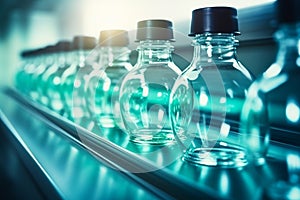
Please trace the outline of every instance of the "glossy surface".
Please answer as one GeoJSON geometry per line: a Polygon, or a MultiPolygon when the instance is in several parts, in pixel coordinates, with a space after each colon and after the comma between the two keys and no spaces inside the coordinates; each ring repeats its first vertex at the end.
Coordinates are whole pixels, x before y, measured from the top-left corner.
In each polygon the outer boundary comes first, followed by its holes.
{"type": "Polygon", "coordinates": [[[64,106],[64,114],[68,119],[76,121],[79,117],[80,118],[88,116],[88,112],[86,108],[86,102],[84,97],[86,96],[85,87],[84,80],[85,82],[86,77],[92,70],[91,65],[87,64],[85,60],[91,50],[76,50],[73,54],[73,61],[69,68],[65,70],[61,76],[61,82],[60,93],[62,97],[64,106]]]}
{"type": "Polygon", "coordinates": [[[268,125],[275,128],[286,129],[297,134],[300,134],[300,96],[299,89],[294,86],[299,85],[300,70],[299,55],[299,40],[300,42],[299,28],[295,25],[290,25],[288,26],[283,26],[277,31],[276,36],[279,48],[276,60],[251,86],[249,93],[249,97],[246,103],[242,114],[244,127],[248,132],[257,132],[261,134],[267,134],[270,132],[272,138],[273,130],[269,129],[268,125]],[[267,124],[267,128],[263,126],[267,124]]]}
{"type": "Polygon", "coordinates": [[[85,80],[86,95],[84,97],[86,100],[86,110],[88,110],[91,116],[96,120],[99,125],[104,128],[123,127],[123,123],[121,117],[118,115],[114,115],[114,112],[119,112],[119,101],[118,94],[120,83],[122,79],[122,76],[132,69],[129,59],[130,49],[125,46],[104,46],[100,46],[95,49],[99,57],[98,61],[92,65],[93,69],[87,76],[85,80]]]}
{"type": "Polygon", "coordinates": [[[201,165],[223,167],[228,168],[241,167],[248,164],[247,141],[243,138],[248,137],[241,134],[237,131],[238,125],[233,121],[239,121],[242,108],[247,92],[248,88],[252,82],[253,78],[250,72],[239,61],[236,56],[236,42],[234,34],[208,34],[198,34],[193,42],[194,48],[194,55],[193,60],[189,67],[178,77],[173,87],[170,102],[170,113],[173,130],[177,140],[182,146],[184,150],[184,160],[192,163],[196,165],[201,165]]]}
{"type": "MultiPolygon", "coordinates": [[[[249,90],[249,95],[244,107],[242,114],[242,124],[245,131],[251,133],[254,137],[249,138],[250,144],[255,149],[262,151],[266,150],[260,148],[267,142],[263,140],[261,136],[270,134],[272,138],[274,128],[286,129],[293,132],[299,136],[300,130],[300,96],[299,89],[294,86],[299,85],[300,70],[299,55],[300,50],[299,45],[300,37],[299,30],[299,21],[293,23],[289,22],[281,25],[276,33],[276,37],[279,47],[276,60],[251,86],[249,90]]],[[[272,185],[270,192],[274,194],[272,198],[296,199],[300,197],[300,153],[298,152],[295,154],[287,154],[286,158],[290,175],[288,181],[282,181],[272,185]]],[[[300,7],[299,1],[279,1],[277,6],[284,6],[290,6],[295,4],[296,9],[300,7]]],[[[276,139],[285,138],[285,134],[279,134],[276,139]]],[[[283,14],[280,8],[279,13],[283,14]]],[[[290,14],[295,17],[296,15],[290,14]]]]}
{"type": "MultiPolygon", "coordinates": [[[[300,150],[298,147],[277,143],[271,143],[265,165],[261,166],[248,165],[245,167],[233,169],[201,166],[195,166],[182,161],[182,152],[178,145],[174,144],[165,146],[153,145],[140,145],[129,140],[129,136],[121,131],[114,129],[107,129],[104,131],[94,122],[87,120],[82,120],[81,126],[86,126],[85,130],[79,127],[75,128],[73,124],[48,111],[47,120],[54,123],[58,126],[63,127],[67,134],[65,136],[73,137],[77,140],[91,148],[89,152],[95,151],[112,162],[117,164],[134,173],[151,184],[164,190],[176,198],[193,197],[202,197],[216,199],[262,199],[269,195],[268,192],[270,187],[278,181],[284,181],[288,180],[290,175],[286,161],[286,155],[293,154],[299,154],[300,150]],[[92,136],[96,139],[94,142],[92,136]]],[[[63,169],[67,168],[72,171],[73,166],[77,168],[78,172],[87,168],[91,169],[95,167],[79,164],[74,160],[81,160],[80,158],[76,159],[68,158],[61,156],[61,161],[52,165],[54,170],[63,169]],[[65,164],[58,164],[61,162],[65,164]]],[[[88,153],[82,149],[72,153],[72,150],[59,147],[61,153],[65,155],[79,155],[88,153]]],[[[50,137],[56,138],[55,132],[51,131],[40,137],[46,142],[55,146],[51,141],[50,137]]],[[[71,172],[64,177],[72,176],[76,176],[75,172],[71,172]]],[[[26,119],[24,123],[31,124],[33,120],[26,119]]],[[[95,181],[92,176],[85,184],[95,181]]],[[[15,101],[8,96],[2,99],[11,99],[11,104],[15,101]]],[[[65,144],[69,142],[68,137],[63,139],[65,144]]],[[[54,159],[55,155],[47,155],[54,159]]],[[[108,170],[108,177],[112,171],[108,170]]],[[[57,144],[62,143],[55,139],[57,144]]],[[[53,153],[53,147],[49,152],[53,153]]],[[[113,175],[116,171],[112,170],[113,175]]],[[[46,163],[48,161],[44,157],[46,163]]]]}
{"type": "Polygon", "coordinates": [[[148,41],[141,41],[138,48],[139,56],[137,63],[131,71],[124,76],[120,89],[120,94],[119,94],[121,113],[123,118],[126,131],[130,136],[130,140],[143,144],[161,144],[173,142],[174,138],[170,122],[170,118],[168,109],[169,103],[169,98],[173,84],[181,71],[173,62],[171,54],[173,48],[169,41],[159,40],[150,40],[148,41]]]}
{"type": "MultiPolygon", "coordinates": [[[[1,132],[0,147],[0,152],[1,156],[0,165],[0,185],[1,189],[0,198],[3,199],[21,199],[25,197],[25,196],[30,199],[45,199],[45,197],[41,191],[41,189],[36,183],[32,176],[28,172],[28,170],[20,157],[19,153],[16,148],[12,144],[8,136],[9,132],[1,120],[0,125],[1,132]]],[[[48,193],[50,198],[55,199],[55,195],[48,193]]]]}
{"type": "MultiPolygon", "coordinates": [[[[91,199],[118,199],[122,198],[139,199],[157,199],[158,197],[146,190],[138,184],[129,179],[117,170],[109,167],[102,161],[95,158],[87,151],[61,135],[58,130],[46,124],[39,117],[31,117],[35,115],[14,102],[11,102],[10,106],[0,108],[5,115],[11,122],[15,129],[18,135],[18,142],[24,142],[28,152],[31,152],[35,159],[36,164],[40,164],[40,170],[44,170],[48,176],[48,181],[55,185],[64,199],[80,199],[84,198],[91,199]]],[[[5,97],[1,94],[1,102],[8,100],[12,101],[12,99],[5,97]]]]}

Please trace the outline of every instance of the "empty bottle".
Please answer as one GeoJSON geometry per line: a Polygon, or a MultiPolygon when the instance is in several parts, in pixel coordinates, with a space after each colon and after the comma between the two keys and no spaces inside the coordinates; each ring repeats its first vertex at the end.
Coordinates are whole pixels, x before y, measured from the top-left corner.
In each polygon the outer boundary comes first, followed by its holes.
{"type": "Polygon", "coordinates": [[[242,137],[238,131],[239,127],[240,114],[247,92],[248,88],[252,82],[253,78],[252,74],[243,66],[237,58],[236,47],[238,43],[235,35],[239,35],[237,12],[236,8],[226,7],[207,7],[194,10],[192,14],[191,31],[190,36],[193,36],[194,55],[191,63],[177,79],[172,90],[170,102],[170,112],[173,130],[177,140],[184,150],[183,160],[196,165],[200,165],[224,167],[239,167],[244,166],[248,163],[245,148],[246,143],[241,142],[242,137]]]}
{"type": "Polygon", "coordinates": [[[15,75],[15,79],[14,82],[16,89],[23,94],[23,95],[29,93],[27,92],[28,86],[27,87],[28,82],[27,79],[28,71],[33,71],[35,68],[36,67],[35,63],[36,58],[35,53],[36,55],[36,50],[26,50],[21,52],[21,59],[22,63],[15,75]]]}
{"type": "Polygon", "coordinates": [[[31,78],[31,80],[30,84],[32,85],[30,94],[32,98],[43,105],[47,105],[49,101],[49,97],[43,93],[45,91],[43,87],[42,87],[45,83],[46,82],[43,78],[44,75],[49,68],[53,65],[54,65],[57,59],[58,53],[57,45],[49,45],[39,50],[38,64],[31,78]]]}
{"type": "Polygon", "coordinates": [[[137,48],[138,52],[138,59],[136,64],[132,70],[125,75],[121,84],[119,96],[121,112],[125,128],[130,137],[131,141],[143,144],[161,144],[172,143],[174,139],[170,123],[168,105],[169,107],[169,96],[174,83],[181,71],[173,62],[171,53],[174,49],[171,44],[174,40],[173,29],[172,22],[167,20],[145,20],[138,22],[136,39],[139,44],[137,48]]]}
{"type": "Polygon", "coordinates": [[[55,60],[53,64],[47,68],[47,70],[43,73],[40,84],[39,83],[40,93],[42,96],[43,99],[44,97],[43,103],[51,109],[60,114],[63,115],[64,111],[64,98],[63,100],[60,92],[61,90],[61,77],[63,73],[66,69],[70,67],[71,63],[72,54],[71,53],[72,49],[71,48],[71,42],[69,41],[59,41],[55,46],[55,52],[54,56],[55,60]]]}
{"type": "Polygon", "coordinates": [[[117,126],[114,116],[113,111],[114,106],[114,102],[112,98],[114,93],[118,92],[119,88],[118,84],[124,74],[131,70],[132,66],[129,61],[129,55],[131,51],[128,47],[129,41],[128,32],[124,30],[105,30],[100,32],[99,45],[96,49],[99,55],[97,63],[93,62],[93,69],[87,77],[86,82],[87,93],[86,98],[87,109],[100,127],[105,128],[113,128],[117,126]]]}
{"type": "MultiPolygon", "coordinates": [[[[284,130],[294,135],[300,134],[300,93],[297,87],[300,83],[300,59],[299,54],[300,50],[299,46],[300,42],[300,16],[299,12],[300,6],[300,2],[296,0],[278,0],[276,5],[278,10],[278,17],[279,27],[275,34],[275,38],[278,44],[278,50],[276,60],[261,76],[259,76],[249,89],[248,97],[243,109],[241,116],[242,124],[242,131],[246,133],[250,136],[244,139],[249,143],[249,151],[254,151],[254,157],[259,163],[263,163],[266,155],[270,137],[272,137],[272,130],[284,130]]],[[[286,140],[289,134],[277,135],[276,141],[285,142],[285,141],[299,144],[297,139],[286,140]]]]}
{"type": "Polygon", "coordinates": [[[61,76],[61,86],[60,90],[61,94],[63,100],[64,98],[64,110],[65,114],[64,115],[68,118],[72,120],[81,118],[87,115],[85,100],[84,95],[84,80],[87,75],[92,71],[92,66],[86,62],[86,58],[88,57],[90,53],[96,46],[96,38],[87,36],[74,36],[72,43],[72,62],[69,68],[66,69],[61,76]]]}

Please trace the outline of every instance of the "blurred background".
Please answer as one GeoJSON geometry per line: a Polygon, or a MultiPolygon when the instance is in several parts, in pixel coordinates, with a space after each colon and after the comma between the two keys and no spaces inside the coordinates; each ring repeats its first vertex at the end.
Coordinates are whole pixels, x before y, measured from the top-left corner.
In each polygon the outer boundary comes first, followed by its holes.
{"type": "MultiPolygon", "coordinates": [[[[237,51],[238,58],[256,77],[264,71],[274,62],[277,51],[277,44],[274,40],[273,35],[276,29],[275,10],[275,0],[176,0],[169,1],[155,0],[130,0],[124,1],[116,0],[0,0],[0,86],[14,85],[14,76],[22,61],[21,54],[22,50],[35,49],[54,44],[61,40],[72,40],[74,36],[82,35],[91,36],[98,38],[100,31],[110,29],[123,29],[134,35],[136,30],[137,22],[146,19],[166,19],[173,22],[175,37],[175,53],[190,62],[193,55],[192,38],[188,37],[193,10],[204,7],[213,6],[230,6],[238,9],[239,24],[241,35],[236,38],[240,41],[237,51]]],[[[134,185],[130,181],[124,182],[123,178],[117,173],[98,169],[100,163],[92,161],[92,165],[86,165],[86,156],[89,152],[78,147],[74,148],[64,136],[75,130],[70,129],[70,125],[53,120],[44,120],[45,113],[34,115],[21,103],[17,103],[7,96],[1,94],[0,99],[6,114],[14,126],[8,126],[8,121],[0,108],[0,132],[4,139],[0,138],[0,150],[3,154],[0,163],[0,198],[8,194],[14,196],[23,197],[26,193],[34,199],[46,199],[38,196],[52,189],[54,194],[58,191],[47,178],[53,178],[64,192],[69,192],[68,196],[78,198],[77,194],[87,193],[92,196],[91,190],[102,194],[109,188],[112,195],[119,189],[117,182],[124,183],[125,187],[119,195],[131,194],[130,189],[137,191],[138,186],[134,185]],[[34,166],[36,161],[26,154],[20,156],[16,150],[24,152],[23,143],[18,142],[22,138],[39,159],[43,165],[34,166]],[[15,127],[22,137],[13,139],[13,146],[6,137],[16,136],[6,133],[13,133],[10,129],[15,127]],[[106,187],[98,187],[102,190],[96,191],[93,180],[98,180],[103,186],[108,184],[104,181],[109,180],[111,184],[106,187]],[[41,170],[43,166],[50,175],[46,177],[41,170]],[[65,180],[61,173],[66,171],[69,179],[65,180]],[[85,167],[92,167],[96,167],[88,172],[85,167]],[[56,127],[65,128],[61,130],[56,127]],[[55,121],[56,125],[51,124],[55,121]]],[[[200,182],[211,177],[211,184],[224,192],[232,193],[241,199],[247,195],[251,199],[255,199],[252,192],[257,190],[258,183],[264,184],[265,179],[272,177],[281,178],[287,176],[285,164],[277,167],[278,163],[272,161],[270,166],[261,169],[266,176],[260,176],[260,170],[253,175],[251,171],[232,171],[226,175],[222,169],[216,174],[214,170],[192,170],[184,165],[175,167],[180,174],[183,170],[192,179],[196,178],[200,182]],[[227,178],[233,174],[234,179],[227,178]]],[[[275,148],[274,155],[285,155],[286,152],[275,148]]],[[[285,138],[295,141],[300,141],[286,137],[279,134],[280,139],[285,138]]],[[[180,193],[171,187],[172,191],[180,193]]],[[[55,195],[49,195],[49,199],[55,195]]],[[[257,195],[263,191],[258,191],[257,195]]]]}
{"type": "MultiPolygon", "coordinates": [[[[252,41],[256,40],[255,35],[260,39],[271,38],[273,29],[269,27],[272,18],[271,11],[265,10],[261,12],[255,12],[262,9],[260,6],[274,2],[274,0],[239,0],[235,1],[229,0],[203,0],[199,1],[191,0],[178,0],[168,1],[154,0],[150,1],[140,0],[132,0],[122,1],[112,0],[108,1],[98,0],[13,0],[0,0],[0,85],[13,83],[13,76],[20,61],[20,52],[25,49],[31,49],[53,44],[62,39],[71,39],[76,35],[86,35],[98,37],[100,31],[107,29],[116,29],[135,30],[137,22],[141,20],[155,18],[167,19],[172,21],[176,33],[187,37],[190,29],[190,22],[192,10],[202,7],[209,6],[232,6],[238,8],[242,35],[240,41],[252,41]],[[251,10],[252,6],[256,11],[251,10]],[[252,12],[250,16],[248,12],[252,12]]],[[[247,47],[247,52],[240,50],[241,59],[256,75],[264,69],[260,66],[268,66],[273,59],[275,52],[274,48],[267,49],[272,53],[254,67],[250,59],[246,59],[246,56],[256,56],[253,51],[248,52],[251,48],[247,47]]],[[[186,38],[180,45],[182,49],[186,48],[187,59],[191,58],[190,43],[186,38]]],[[[265,43],[259,46],[262,49],[265,43]]],[[[264,48],[262,51],[266,52],[264,48]]]]}

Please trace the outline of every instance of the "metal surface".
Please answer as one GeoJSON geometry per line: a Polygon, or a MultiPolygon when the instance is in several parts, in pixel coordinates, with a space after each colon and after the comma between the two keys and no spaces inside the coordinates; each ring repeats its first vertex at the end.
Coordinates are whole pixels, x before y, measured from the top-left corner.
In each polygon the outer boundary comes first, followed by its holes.
{"type": "Polygon", "coordinates": [[[29,199],[57,199],[57,195],[50,192],[52,187],[51,185],[47,187],[47,191],[48,195],[46,196],[43,194],[42,189],[28,172],[28,168],[24,164],[15,146],[11,144],[8,132],[11,132],[7,128],[3,121],[0,121],[0,135],[1,133],[0,142],[0,154],[1,158],[0,163],[0,199],[21,199],[25,197],[29,199]]]}
{"type": "Polygon", "coordinates": [[[157,189],[154,193],[146,188],[141,184],[129,178],[129,177],[110,167],[105,163],[93,156],[73,141],[65,138],[64,134],[59,133],[60,130],[50,126],[34,114],[24,107],[17,104],[10,98],[1,94],[1,105],[6,105],[1,107],[1,121],[8,130],[5,134],[10,134],[11,141],[14,147],[17,147],[19,154],[26,166],[32,177],[37,183],[41,189],[43,195],[50,199],[110,199],[130,198],[131,199],[165,199],[170,197],[157,189]]]}
{"type": "MultiPolygon", "coordinates": [[[[150,153],[149,159],[145,156],[144,158],[145,148],[139,156],[137,152],[130,151],[118,144],[122,144],[134,149],[142,150],[137,146],[135,149],[134,144],[128,145],[128,137],[112,137],[112,135],[121,134],[121,133],[107,131],[100,133],[95,133],[87,130],[63,118],[55,113],[32,102],[10,89],[4,89],[5,93],[14,101],[15,101],[29,109],[30,112],[36,113],[36,115],[54,128],[59,129],[58,133],[79,145],[85,149],[87,153],[90,153],[113,169],[125,175],[157,195],[161,197],[184,198],[203,197],[207,199],[222,199],[223,197],[210,188],[202,184],[194,184],[194,183],[174,175],[171,171],[164,169],[164,165],[162,166],[156,165],[150,158],[157,157],[156,153],[161,151],[154,151],[154,154],[150,153]],[[115,138],[111,142],[108,138],[115,138]],[[119,142],[117,144],[113,142],[119,142]]],[[[173,149],[166,152],[175,152],[173,147],[170,148],[173,149]]]]}
{"type": "Polygon", "coordinates": [[[75,178],[84,185],[75,187],[77,192],[84,196],[94,193],[102,193],[104,187],[94,187],[97,182],[94,177],[104,177],[115,180],[110,188],[114,192],[126,185],[125,195],[130,189],[125,182],[134,182],[132,191],[141,190],[144,195],[154,194],[160,198],[177,198],[182,199],[187,198],[234,199],[262,199],[270,185],[279,180],[287,180],[289,175],[285,161],[286,155],[292,152],[299,153],[299,147],[286,145],[282,143],[272,142],[270,146],[266,164],[262,166],[253,166],[249,165],[243,168],[231,169],[197,166],[192,165],[182,161],[179,147],[175,144],[167,146],[144,146],[131,143],[123,132],[111,129],[106,131],[99,129],[96,123],[88,120],[81,121],[81,126],[89,127],[89,131],[67,120],[53,112],[30,101],[11,89],[5,89],[6,96],[1,98],[13,104],[13,109],[18,113],[12,114],[8,107],[4,109],[17,124],[24,124],[17,128],[22,138],[35,154],[39,155],[45,144],[54,145],[55,149],[49,150],[39,157],[44,166],[50,166],[46,171],[50,174],[54,174],[53,179],[61,184],[61,191],[69,191],[75,178]],[[44,127],[36,127],[34,134],[23,130],[26,125],[34,126],[36,117],[40,124],[43,120],[44,127]],[[45,124],[52,127],[52,132],[45,128],[45,124]],[[102,167],[107,173],[102,174],[98,170],[102,167]],[[58,175],[59,169],[64,169],[65,173],[58,175]],[[60,180],[63,174],[65,178],[73,181],[60,180]],[[44,142],[34,142],[40,138],[44,142]],[[91,171],[91,173],[81,172],[80,168],[84,171],[91,171]],[[94,160],[88,162],[85,157],[94,160]],[[27,116],[33,115],[32,119],[27,116]],[[74,150],[74,143],[77,148],[74,150]],[[53,162],[54,157],[57,161],[53,162]],[[37,143],[41,145],[36,147],[37,143]]]}

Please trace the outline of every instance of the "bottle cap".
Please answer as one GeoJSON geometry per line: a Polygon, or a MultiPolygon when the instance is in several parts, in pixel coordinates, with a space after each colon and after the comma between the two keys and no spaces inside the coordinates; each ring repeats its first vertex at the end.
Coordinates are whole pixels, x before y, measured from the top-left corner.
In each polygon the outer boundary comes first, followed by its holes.
{"type": "Polygon", "coordinates": [[[39,55],[49,54],[53,53],[57,53],[59,51],[63,51],[62,49],[64,45],[62,44],[65,42],[58,42],[57,44],[53,45],[48,45],[42,48],[37,49],[36,54],[39,55]]]}
{"type": "Polygon", "coordinates": [[[21,58],[27,58],[33,55],[34,51],[35,50],[23,50],[20,54],[21,58]]]}
{"type": "Polygon", "coordinates": [[[207,8],[202,8],[194,10],[193,10],[192,14],[191,27],[191,31],[189,35],[190,36],[195,36],[196,34],[211,33],[233,33],[237,35],[239,34],[237,11],[235,8],[229,7],[205,7],[207,8]]]}
{"type": "Polygon", "coordinates": [[[55,46],[51,47],[50,48],[51,53],[52,51],[56,51],[56,50],[60,52],[62,52],[71,51],[72,49],[72,42],[64,40],[57,42],[55,46]]]}
{"type": "Polygon", "coordinates": [[[167,40],[174,41],[173,30],[173,26],[171,21],[165,20],[154,19],[150,20],[147,20],[139,21],[137,25],[138,26],[137,29],[136,41],[147,40],[167,40]]]}
{"type": "Polygon", "coordinates": [[[100,46],[126,46],[130,43],[129,42],[128,32],[124,30],[105,30],[100,32],[99,42],[100,46]]]}
{"type": "Polygon", "coordinates": [[[277,0],[277,15],[279,23],[291,23],[295,22],[300,21],[300,1],[298,0],[277,0]]]}
{"type": "Polygon", "coordinates": [[[97,42],[95,37],[83,36],[75,36],[72,43],[73,49],[78,50],[78,49],[87,50],[94,49],[96,46],[96,42],[97,42]]]}
{"type": "Polygon", "coordinates": [[[42,55],[47,54],[47,53],[45,49],[46,49],[46,47],[42,47],[40,48],[34,49],[31,54],[31,55],[35,57],[38,56],[42,55]]]}

